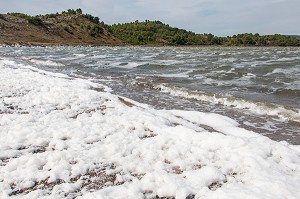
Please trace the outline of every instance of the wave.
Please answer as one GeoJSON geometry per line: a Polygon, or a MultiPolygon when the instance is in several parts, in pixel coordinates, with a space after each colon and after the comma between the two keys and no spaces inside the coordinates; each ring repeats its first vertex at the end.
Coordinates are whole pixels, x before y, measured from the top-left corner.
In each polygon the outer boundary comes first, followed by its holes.
{"type": "Polygon", "coordinates": [[[176,78],[189,78],[189,73],[193,70],[189,70],[189,71],[178,73],[176,73],[162,74],[156,76],[161,77],[176,78]]]}
{"type": "Polygon", "coordinates": [[[144,62],[113,62],[115,63],[111,63],[110,66],[112,67],[123,68],[130,69],[138,67],[145,64],[144,62]]]}
{"type": "Polygon", "coordinates": [[[194,99],[215,104],[219,104],[230,107],[246,110],[256,114],[263,115],[277,116],[278,117],[285,120],[289,120],[297,122],[300,122],[300,110],[292,110],[277,104],[266,103],[262,102],[256,102],[235,97],[231,96],[225,96],[210,94],[204,92],[194,91],[189,90],[185,88],[173,87],[169,87],[166,85],[161,84],[153,87],[161,92],[168,93],[175,96],[183,97],[189,99],[194,99]]]}
{"type": "Polygon", "coordinates": [[[300,90],[297,88],[293,89],[295,88],[281,88],[279,89],[275,89],[277,90],[273,91],[273,94],[278,95],[286,96],[295,97],[300,97],[300,90]]]}
{"type": "Polygon", "coordinates": [[[296,74],[300,73],[300,69],[298,67],[294,67],[292,68],[277,68],[272,71],[273,72],[268,73],[265,75],[263,76],[269,76],[275,74],[286,74],[284,75],[296,74]]]}
{"type": "Polygon", "coordinates": [[[29,59],[30,62],[38,65],[50,66],[54,66],[59,67],[65,66],[64,64],[56,62],[49,60],[43,60],[33,59],[29,59]]]}
{"type": "Polygon", "coordinates": [[[146,63],[144,64],[139,66],[139,68],[143,69],[152,70],[159,70],[170,69],[174,68],[174,67],[170,65],[156,64],[150,63],[152,64],[148,63],[146,63]]]}

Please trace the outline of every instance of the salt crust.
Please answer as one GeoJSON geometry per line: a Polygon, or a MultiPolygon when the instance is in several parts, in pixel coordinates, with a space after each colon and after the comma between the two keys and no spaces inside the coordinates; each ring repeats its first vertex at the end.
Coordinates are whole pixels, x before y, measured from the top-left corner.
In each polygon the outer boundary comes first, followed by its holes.
{"type": "Polygon", "coordinates": [[[0,62],[0,191],[0,198],[106,198],[153,198],[157,197],[194,198],[252,198],[293,199],[300,198],[300,147],[291,145],[285,142],[276,142],[258,134],[239,127],[237,122],[220,114],[174,110],[156,110],[149,106],[106,92],[98,92],[103,86],[87,80],[71,78],[65,75],[47,72],[9,60],[2,58],[0,62]]]}

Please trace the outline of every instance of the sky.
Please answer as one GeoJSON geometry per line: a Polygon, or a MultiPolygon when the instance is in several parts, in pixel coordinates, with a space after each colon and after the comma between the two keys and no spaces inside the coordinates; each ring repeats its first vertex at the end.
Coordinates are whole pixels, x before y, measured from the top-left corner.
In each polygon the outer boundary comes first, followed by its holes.
{"type": "Polygon", "coordinates": [[[0,0],[0,13],[15,12],[20,12],[33,15],[61,12],[68,9],[74,9],[81,8],[84,13],[88,13],[98,17],[107,24],[130,22],[137,20],[142,21],[147,20],[158,20],[169,25],[198,33],[211,33],[218,36],[230,36],[236,34],[249,32],[250,33],[258,33],[262,35],[273,34],[300,35],[300,14],[299,10],[300,6],[300,0],[0,0]]]}

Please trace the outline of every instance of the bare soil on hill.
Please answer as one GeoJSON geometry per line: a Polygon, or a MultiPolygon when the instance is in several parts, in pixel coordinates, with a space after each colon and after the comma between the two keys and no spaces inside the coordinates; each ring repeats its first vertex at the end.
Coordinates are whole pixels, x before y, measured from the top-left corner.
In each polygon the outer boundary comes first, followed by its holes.
{"type": "Polygon", "coordinates": [[[122,45],[125,43],[119,39],[111,34],[106,28],[102,28],[101,32],[91,36],[90,29],[97,25],[80,15],[61,15],[51,18],[41,18],[41,23],[37,24],[29,23],[28,20],[10,15],[4,14],[0,14],[0,44],[12,45],[16,44],[25,45],[122,45]]]}

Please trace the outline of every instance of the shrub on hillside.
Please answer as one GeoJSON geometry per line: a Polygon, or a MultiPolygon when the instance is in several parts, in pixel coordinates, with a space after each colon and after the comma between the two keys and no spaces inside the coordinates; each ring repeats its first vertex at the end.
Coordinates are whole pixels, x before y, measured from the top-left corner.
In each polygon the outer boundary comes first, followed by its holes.
{"type": "Polygon", "coordinates": [[[94,37],[99,34],[103,34],[104,30],[103,32],[103,28],[98,25],[93,26],[89,31],[89,34],[93,37],[94,37]]]}

